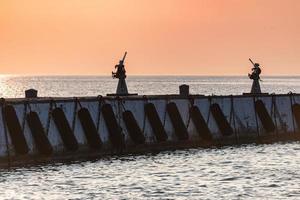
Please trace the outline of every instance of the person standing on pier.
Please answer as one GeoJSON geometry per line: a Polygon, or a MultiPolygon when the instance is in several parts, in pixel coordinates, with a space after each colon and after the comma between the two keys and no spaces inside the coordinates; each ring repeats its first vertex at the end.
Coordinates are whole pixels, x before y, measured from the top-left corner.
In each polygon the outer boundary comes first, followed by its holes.
{"type": "Polygon", "coordinates": [[[126,81],[125,82],[126,76],[126,72],[125,68],[124,63],[127,53],[126,51],[125,53],[122,60],[120,60],[118,65],[115,65],[115,69],[117,69],[117,71],[116,72],[112,72],[112,77],[114,78],[118,78],[119,80],[116,93],[118,95],[128,95],[128,91],[126,81]]]}
{"type": "Polygon", "coordinates": [[[250,62],[252,63],[254,67],[252,69],[252,73],[247,75],[249,76],[248,77],[253,80],[253,82],[251,92],[253,94],[259,94],[261,93],[260,82],[259,84],[260,79],[261,69],[259,64],[258,63],[254,63],[249,57],[250,62]]]}

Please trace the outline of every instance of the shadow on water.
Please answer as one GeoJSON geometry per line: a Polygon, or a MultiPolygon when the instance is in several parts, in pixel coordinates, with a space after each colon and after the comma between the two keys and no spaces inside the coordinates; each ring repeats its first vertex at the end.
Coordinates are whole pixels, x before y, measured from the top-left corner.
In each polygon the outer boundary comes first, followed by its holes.
{"type": "MultiPolygon", "coordinates": [[[[6,167],[0,168],[0,173],[11,172],[23,170],[28,171],[37,171],[44,170],[48,168],[52,170],[58,168],[62,166],[74,166],[83,167],[87,164],[99,163],[107,165],[118,162],[118,163],[135,162],[150,160],[154,162],[159,162],[159,159],[163,157],[163,158],[168,157],[171,159],[173,157],[182,157],[198,155],[205,154],[214,154],[216,153],[221,154],[225,154],[231,151],[237,152],[240,151],[244,151],[248,149],[258,149],[254,152],[257,154],[268,154],[264,150],[265,148],[270,147],[281,145],[290,144],[300,144],[300,141],[286,142],[282,142],[280,141],[275,143],[269,144],[260,144],[256,143],[246,144],[240,144],[224,146],[214,146],[207,148],[197,147],[199,148],[190,148],[177,150],[155,151],[143,153],[135,153],[115,155],[111,156],[107,155],[95,158],[85,158],[78,160],[66,160],[53,162],[41,163],[34,164],[34,163],[25,164],[20,166],[6,167]]],[[[293,150],[300,150],[300,148],[295,147],[293,150]]]]}

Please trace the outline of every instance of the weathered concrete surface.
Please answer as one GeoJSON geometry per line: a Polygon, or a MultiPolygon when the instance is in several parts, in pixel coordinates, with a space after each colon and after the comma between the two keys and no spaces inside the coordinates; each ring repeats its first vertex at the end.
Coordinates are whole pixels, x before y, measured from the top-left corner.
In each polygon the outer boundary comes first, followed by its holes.
{"type": "Polygon", "coordinates": [[[28,155],[22,156],[16,155],[9,133],[3,121],[3,116],[1,111],[0,116],[0,161],[3,166],[29,162],[51,162],[56,160],[73,159],[79,159],[98,156],[123,153],[136,153],[202,146],[207,147],[215,145],[228,145],[241,144],[253,142],[269,142],[289,140],[297,140],[299,137],[299,129],[296,124],[291,108],[294,103],[300,103],[300,95],[296,94],[288,94],[286,95],[234,96],[209,96],[191,95],[186,97],[174,95],[111,97],[60,98],[13,99],[6,99],[2,103],[1,110],[5,104],[12,104],[15,109],[28,145],[30,150],[28,155]],[[54,154],[49,157],[44,157],[40,156],[31,132],[25,119],[26,114],[31,111],[37,112],[50,142],[54,150],[54,154]],[[80,149],[76,152],[67,152],[51,115],[51,110],[56,107],[62,108],[78,142],[80,149]],[[125,141],[125,146],[122,152],[114,150],[109,140],[109,134],[102,115],[101,108],[103,104],[110,104],[124,135],[125,141]],[[88,146],[87,141],[80,122],[77,115],[78,110],[82,107],[86,107],[89,111],[103,143],[102,149],[98,151],[91,151],[88,146]],[[161,143],[157,142],[151,126],[147,118],[144,113],[144,106],[147,102],[154,104],[168,136],[168,141],[161,143]],[[166,105],[171,102],[176,103],[182,119],[189,133],[189,139],[186,141],[178,141],[170,117],[166,111],[166,105]],[[133,114],[146,139],[145,145],[135,145],[129,135],[122,118],[122,113],[126,110],[130,110],[133,114]],[[189,109],[192,105],[196,105],[206,121],[214,139],[211,143],[201,139],[189,115],[189,109]],[[234,132],[231,136],[223,136],[218,127],[215,120],[210,111],[210,105],[215,103],[218,104],[232,128],[234,132]],[[262,100],[276,127],[275,132],[267,133],[264,129],[262,123],[256,113],[254,104],[256,100],[262,100]]]}

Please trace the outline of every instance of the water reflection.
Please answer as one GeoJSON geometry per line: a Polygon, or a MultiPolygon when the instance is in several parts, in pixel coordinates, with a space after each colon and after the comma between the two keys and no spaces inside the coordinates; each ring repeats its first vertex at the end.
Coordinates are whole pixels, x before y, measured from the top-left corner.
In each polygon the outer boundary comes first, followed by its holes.
{"type": "Polygon", "coordinates": [[[299,160],[300,152],[298,148],[299,142],[287,144],[259,145],[246,145],[239,147],[225,147],[217,149],[196,149],[162,152],[155,155],[151,154],[108,158],[97,160],[64,164],[58,164],[8,170],[2,170],[0,180],[0,194],[2,198],[52,199],[91,199],[95,198],[116,199],[231,199],[260,198],[276,199],[299,198],[300,194],[299,186],[300,180],[299,160]]]}

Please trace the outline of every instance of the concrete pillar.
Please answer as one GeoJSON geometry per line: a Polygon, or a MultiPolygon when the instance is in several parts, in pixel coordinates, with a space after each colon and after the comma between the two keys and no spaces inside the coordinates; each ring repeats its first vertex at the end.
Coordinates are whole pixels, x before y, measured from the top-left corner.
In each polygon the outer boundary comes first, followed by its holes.
{"type": "Polygon", "coordinates": [[[188,96],[189,94],[189,85],[183,84],[184,85],[180,85],[179,88],[179,92],[181,96],[188,96]]]}
{"type": "Polygon", "coordinates": [[[259,80],[254,79],[253,82],[251,90],[251,94],[261,94],[261,90],[259,80]]]}
{"type": "Polygon", "coordinates": [[[37,98],[37,95],[38,91],[34,89],[29,89],[25,91],[25,98],[37,98]]]}

